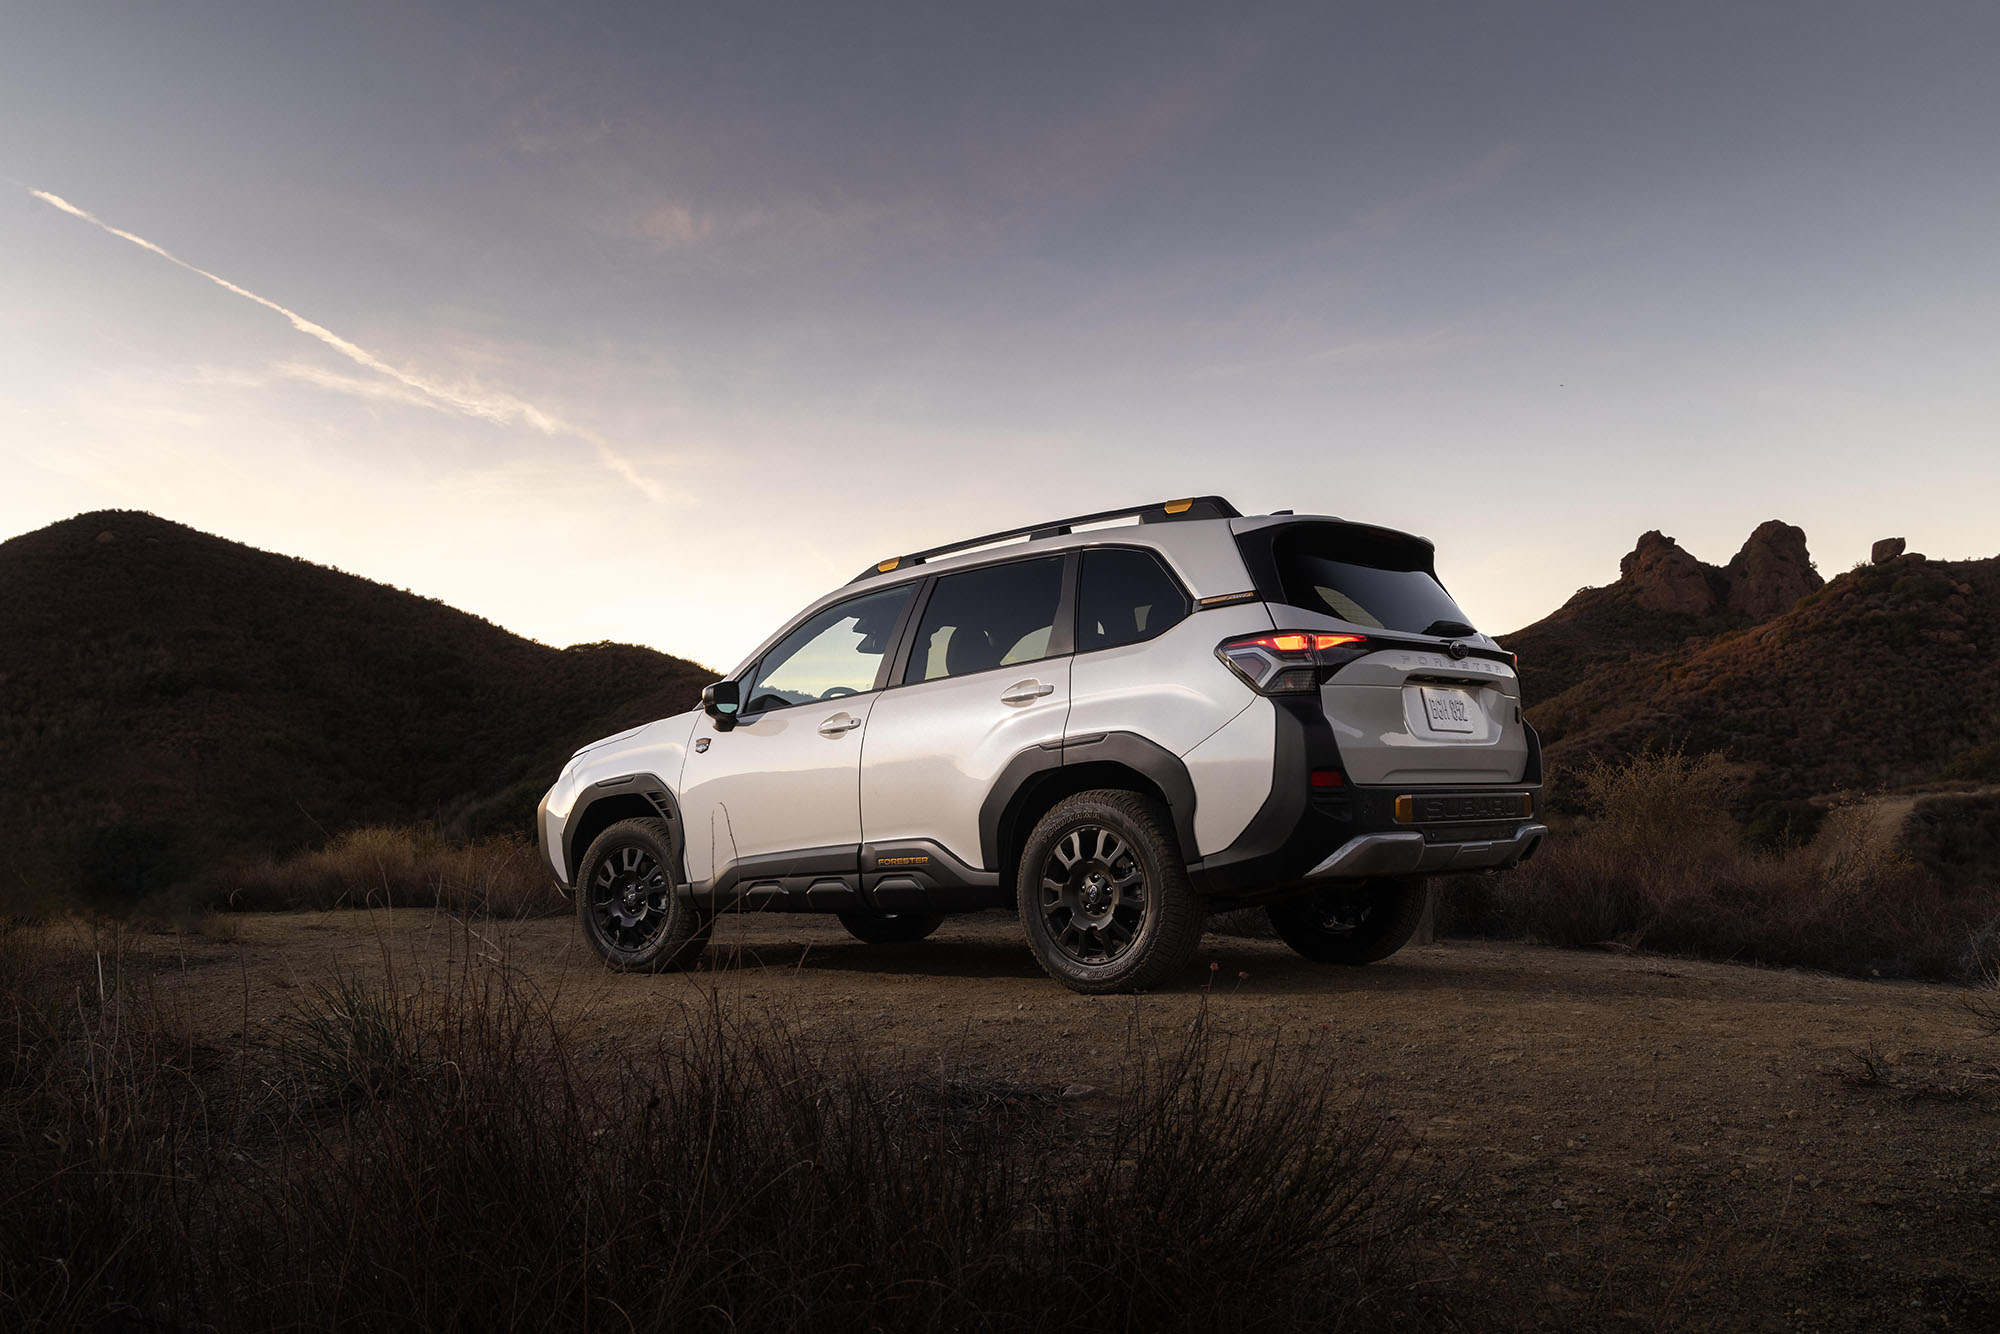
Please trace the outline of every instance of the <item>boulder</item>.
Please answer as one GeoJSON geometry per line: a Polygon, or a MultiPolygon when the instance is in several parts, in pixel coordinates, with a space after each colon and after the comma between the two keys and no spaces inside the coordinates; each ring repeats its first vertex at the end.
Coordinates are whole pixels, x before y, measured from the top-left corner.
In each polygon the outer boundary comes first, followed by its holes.
{"type": "Polygon", "coordinates": [[[1759,622],[1788,612],[1799,598],[1822,587],[1825,581],[1812,566],[1803,529],[1772,519],[1758,526],[1723,572],[1728,585],[1727,606],[1759,622]]]}
{"type": "Polygon", "coordinates": [[[1906,540],[1900,537],[1880,539],[1871,546],[1870,560],[1872,564],[1881,564],[1902,554],[1906,549],[1906,540]]]}
{"type": "Polygon", "coordinates": [[[1701,562],[1660,531],[1652,530],[1641,536],[1635,549],[1621,561],[1620,584],[1625,585],[1634,601],[1644,608],[1662,612],[1704,615],[1715,609],[1716,593],[1701,562]]]}

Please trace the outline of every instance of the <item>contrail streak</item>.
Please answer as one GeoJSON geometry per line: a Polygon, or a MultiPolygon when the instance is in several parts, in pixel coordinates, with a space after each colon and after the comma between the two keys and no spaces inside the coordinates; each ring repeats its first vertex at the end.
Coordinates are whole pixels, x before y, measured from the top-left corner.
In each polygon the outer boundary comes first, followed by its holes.
{"type": "Polygon", "coordinates": [[[646,477],[596,432],[567,422],[526,401],[504,393],[469,392],[402,369],[282,305],[186,261],[145,238],[106,223],[92,213],[52,193],[28,187],[27,193],[63,212],[72,215],[285,318],[297,331],[315,338],[358,365],[397,382],[436,406],[497,424],[523,423],[549,436],[569,436],[593,445],[602,464],[655,502],[665,501],[665,492],[658,483],[646,477]]]}

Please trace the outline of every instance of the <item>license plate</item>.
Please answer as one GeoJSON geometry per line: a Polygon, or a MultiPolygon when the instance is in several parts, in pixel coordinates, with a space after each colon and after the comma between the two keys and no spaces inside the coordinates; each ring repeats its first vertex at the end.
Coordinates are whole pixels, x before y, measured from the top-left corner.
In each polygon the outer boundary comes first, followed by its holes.
{"type": "Polygon", "coordinates": [[[1478,702],[1466,691],[1448,688],[1421,687],[1424,719],[1432,732],[1445,734],[1472,735],[1483,729],[1483,719],[1478,702]]]}

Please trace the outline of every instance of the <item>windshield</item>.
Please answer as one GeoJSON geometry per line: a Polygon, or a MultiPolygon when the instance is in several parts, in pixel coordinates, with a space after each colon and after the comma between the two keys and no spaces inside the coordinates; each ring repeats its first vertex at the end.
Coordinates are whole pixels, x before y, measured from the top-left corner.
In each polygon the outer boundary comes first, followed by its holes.
{"type": "Polygon", "coordinates": [[[1333,616],[1364,628],[1447,637],[1475,634],[1474,629],[1430,570],[1430,546],[1400,534],[1337,524],[1303,524],[1279,531],[1270,541],[1270,570],[1286,605],[1333,616]]]}

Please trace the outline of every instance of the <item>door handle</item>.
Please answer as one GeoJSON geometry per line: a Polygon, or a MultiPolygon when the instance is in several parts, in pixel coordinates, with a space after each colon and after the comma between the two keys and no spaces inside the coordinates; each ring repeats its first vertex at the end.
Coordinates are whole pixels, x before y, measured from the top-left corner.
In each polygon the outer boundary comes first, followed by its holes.
{"type": "Polygon", "coordinates": [[[817,729],[822,736],[830,737],[839,737],[861,725],[861,719],[842,713],[829,718],[822,722],[817,729]]]}
{"type": "Polygon", "coordinates": [[[1032,679],[1028,679],[1015,684],[1000,696],[1001,702],[1012,705],[1024,705],[1051,694],[1055,688],[1053,684],[1032,679]]]}

